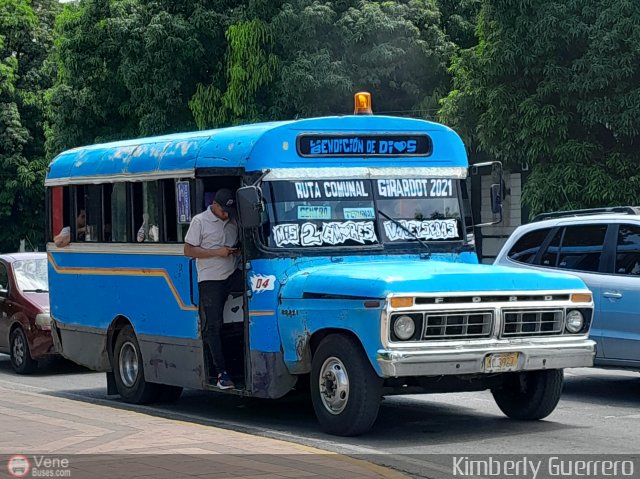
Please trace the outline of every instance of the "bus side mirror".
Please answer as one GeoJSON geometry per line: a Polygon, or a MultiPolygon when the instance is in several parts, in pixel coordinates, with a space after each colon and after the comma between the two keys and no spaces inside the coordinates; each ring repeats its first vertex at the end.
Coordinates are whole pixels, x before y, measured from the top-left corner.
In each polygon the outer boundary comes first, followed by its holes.
{"type": "Polygon", "coordinates": [[[259,227],[262,223],[262,215],[263,207],[262,196],[260,188],[256,186],[246,186],[238,189],[236,193],[236,197],[238,208],[238,218],[240,226],[244,228],[254,228],[259,227]]]}
{"type": "Polygon", "coordinates": [[[493,180],[498,182],[491,184],[489,191],[490,197],[491,211],[493,215],[498,215],[498,218],[490,222],[475,225],[475,227],[482,227],[494,225],[502,222],[503,218],[503,202],[505,194],[505,187],[504,183],[502,163],[498,161],[492,161],[488,162],[476,163],[470,166],[470,174],[475,175],[480,174],[480,168],[491,167],[491,175],[493,180]]]}
{"type": "Polygon", "coordinates": [[[490,188],[490,192],[491,208],[493,214],[502,214],[503,198],[503,189],[501,184],[492,184],[490,188]]]}

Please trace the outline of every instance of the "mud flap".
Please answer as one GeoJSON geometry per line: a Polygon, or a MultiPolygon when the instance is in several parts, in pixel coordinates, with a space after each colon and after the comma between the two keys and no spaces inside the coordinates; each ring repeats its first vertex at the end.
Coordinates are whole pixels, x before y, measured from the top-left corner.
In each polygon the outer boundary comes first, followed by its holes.
{"type": "Polygon", "coordinates": [[[119,397],[119,393],[118,393],[115,381],[115,376],[113,372],[106,372],[107,388],[107,399],[111,399],[119,397]]]}
{"type": "Polygon", "coordinates": [[[282,352],[263,352],[251,350],[251,356],[252,376],[251,380],[252,392],[255,397],[276,399],[283,396],[293,388],[297,380],[297,376],[290,374],[283,360],[282,352]]]}

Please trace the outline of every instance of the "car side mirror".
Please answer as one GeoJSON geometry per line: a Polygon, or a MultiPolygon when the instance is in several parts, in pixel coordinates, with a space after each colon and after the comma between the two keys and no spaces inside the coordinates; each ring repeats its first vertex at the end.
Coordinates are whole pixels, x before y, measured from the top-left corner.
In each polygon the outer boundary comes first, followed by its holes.
{"type": "Polygon", "coordinates": [[[251,185],[239,188],[236,193],[236,197],[238,208],[238,220],[241,227],[246,228],[254,228],[259,227],[262,223],[262,216],[263,208],[262,193],[259,187],[251,185]]]}

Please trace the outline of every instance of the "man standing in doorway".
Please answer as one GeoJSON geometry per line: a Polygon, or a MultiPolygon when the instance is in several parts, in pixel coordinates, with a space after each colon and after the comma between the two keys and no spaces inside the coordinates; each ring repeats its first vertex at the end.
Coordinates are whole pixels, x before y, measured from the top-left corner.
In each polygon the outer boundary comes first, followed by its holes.
{"type": "Polygon", "coordinates": [[[235,386],[226,370],[221,338],[224,306],[233,284],[239,279],[240,272],[237,268],[239,250],[237,246],[238,238],[238,228],[235,219],[237,215],[234,194],[228,189],[218,190],[210,207],[193,218],[185,238],[184,254],[196,259],[201,320],[204,324],[203,333],[205,356],[208,349],[217,371],[217,388],[230,389],[235,386]]]}

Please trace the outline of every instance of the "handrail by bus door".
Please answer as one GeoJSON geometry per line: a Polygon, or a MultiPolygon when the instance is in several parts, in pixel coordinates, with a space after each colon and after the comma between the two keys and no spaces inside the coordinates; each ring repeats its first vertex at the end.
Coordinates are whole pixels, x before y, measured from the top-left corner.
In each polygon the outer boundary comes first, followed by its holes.
{"type": "Polygon", "coordinates": [[[195,301],[194,294],[194,266],[195,258],[190,258],[189,261],[189,283],[190,299],[191,303],[193,306],[197,306],[195,301]]]}

